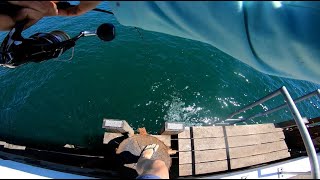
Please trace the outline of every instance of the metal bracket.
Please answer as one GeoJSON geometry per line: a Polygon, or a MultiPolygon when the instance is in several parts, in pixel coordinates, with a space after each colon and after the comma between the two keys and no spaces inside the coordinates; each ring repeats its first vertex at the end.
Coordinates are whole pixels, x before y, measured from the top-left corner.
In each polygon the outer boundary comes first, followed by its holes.
{"type": "Polygon", "coordinates": [[[282,172],[283,172],[283,168],[281,167],[277,169],[278,173],[278,179],[280,179],[284,178],[284,176],[282,172]]]}

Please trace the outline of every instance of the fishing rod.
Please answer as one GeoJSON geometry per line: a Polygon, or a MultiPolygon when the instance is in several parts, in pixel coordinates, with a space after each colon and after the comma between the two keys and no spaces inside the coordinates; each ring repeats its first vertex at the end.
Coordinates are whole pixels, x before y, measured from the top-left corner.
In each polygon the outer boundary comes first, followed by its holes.
{"type": "MultiPolygon", "coordinates": [[[[66,33],[62,31],[58,30],[53,31],[49,33],[37,33],[32,35],[28,38],[24,38],[21,34],[28,20],[26,19],[17,23],[9,32],[3,41],[0,47],[0,66],[8,67],[13,68],[26,63],[31,62],[40,62],[51,59],[56,58],[60,56],[68,50],[72,48],[76,45],[76,41],[83,37],[92,36],[98,36],[101,40],[106,41],[112,41],[115,37],[115,28],[113,24],[109,23],[105,23],[101,25],[94,31],[82,31],[76,36],[72,38],[66,33]]],[[[0,14],[4,14],[13,17],[17,14],[17,12],[23,8],[19,6],[11,4],[5,1],[0,1],[0,14]]],[[[69,2],[57,2],[56,4],[58,9],[65,9],[76,6],[69,3],[69,2]]],[[[96,11],[101,12],[109,14],[113,14],[112,12],[96,8],[92,10],[96,11]]]]}

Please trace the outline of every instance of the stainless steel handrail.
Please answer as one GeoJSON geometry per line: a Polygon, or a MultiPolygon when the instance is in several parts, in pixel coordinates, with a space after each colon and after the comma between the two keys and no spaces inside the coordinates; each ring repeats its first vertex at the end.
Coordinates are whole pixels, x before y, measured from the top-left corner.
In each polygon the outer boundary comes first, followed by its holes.
{"type": "Polygon", "coordinates": [[[298,110],[289,93],[286,88],[286,87],[283,86],[281,89],[282,94],[283,94],[286,101],[288,105],[292,115],[293,116],[299,130],[301,136],[303,140],[309,159],[311,167],[311,172],[314,179],[318,179],[320,178],[319,169],[319,165],[317,157],[316,151],[309,133],[305,124],[304,123],[299,111],[298,110]]]}
{"type": "MultiPolygon", "coordinates": [[[[237,123],[249,120],[250,119],[251,119],[263,116],[277,111],[287,107],[288,105],[289,104],[285,103],[284,104],[277,107],[269,110],[262,113],[259,113],[254,115],[247,118],[241,118],[237,120],[233,119],[229,120],[228,118],[225,122],[231,122],[232,120],[232,123],[237,123]]],[[[310,93],[294,100],[295,103],[303,102],[302,101],[312,97],[316,95],[320,98],[320,89],[317,89],[317,90],[310,93]]],[[[237,111],[238,112],[240,113],[244,111],[241,111],[241,112],[237,111]]]]}
{"type": "Polygon", "coordinates": [[[252,108],[260,104],[261,104],[266,101],[272,98],[277,96],[277,95],[281,94],[281,88],[272,93],[257,101],[241,109],[236,112],[233,113],[226,118],[226,119],[230,119],[234,116],[238,114],[242,113],[242,112],[252,108]]]}

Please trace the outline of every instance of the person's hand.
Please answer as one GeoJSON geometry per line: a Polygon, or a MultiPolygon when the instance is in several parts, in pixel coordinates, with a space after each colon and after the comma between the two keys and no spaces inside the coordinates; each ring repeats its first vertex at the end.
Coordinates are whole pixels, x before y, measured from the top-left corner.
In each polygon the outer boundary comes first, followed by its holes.
{"type": "Polygon", "coordinates": [[[54,16],[58,15],[58,10],[56,5],[54,1],[7,1],[10,3],[16,5],[23,7],[22,8],[17,14],[16,16],[12,17],[5,15],[0,15],[0,30],[9,30],[14,26],[16,22],[26,19],[28,19],[28,23],[24,27],[25,29],[31,26],[40,20],[42,17],[47,16],[54,16]]]}
{"type": "Polygon", "coordinates": [[[60,9],[59,8],[58,14],[61,16],[78,16],[83,14],[93,9],[99,4],[102,2],[100,1],[79,1],[81,2],[77,5],[64,10],[60,9]]]}
{"type": "Polygon", "coordinates": [[[10,30],[15,24],[15,22],[10,16],[4,15],[0,15],[0,31],[10,30]]]}

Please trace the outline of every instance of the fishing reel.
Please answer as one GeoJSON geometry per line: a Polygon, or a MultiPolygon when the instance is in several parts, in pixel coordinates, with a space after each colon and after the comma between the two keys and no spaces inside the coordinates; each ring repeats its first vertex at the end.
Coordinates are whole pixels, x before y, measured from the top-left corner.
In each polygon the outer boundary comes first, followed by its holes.
{"type": "MultiPolygon", "coordinates": [[[[115,37],[115,28],[113,24],[107,23],[103,24],[98,27],[96,31],[82,31],[76,36],[72,38],[66,33],[62,31],[58,30],[47,33],[37,33],[32,35],[28,38],[22,37],[22,32],[28,20],[24,20],[17,23],[11,30],[5,38],[0,47],[0,66],[3,66],[13,68],[22,64],[30,62],[40,62],[51,59],[57,58],[68,50],[72,48],[76,45],[76,41],[82,37],[93,36],[98,36],[101,40],[106,41],[112,41],[115,37]]],[[[73,5],[67,4],[61,4],[65,6],[63,8],[71,7],[73,5]]]]}

